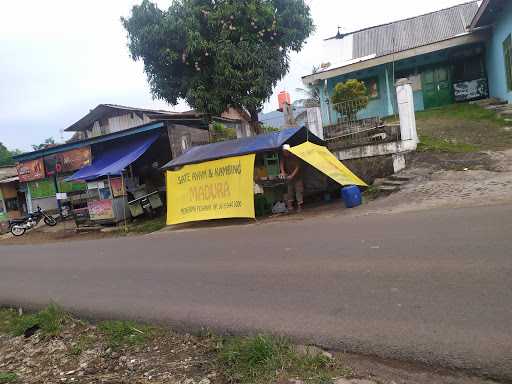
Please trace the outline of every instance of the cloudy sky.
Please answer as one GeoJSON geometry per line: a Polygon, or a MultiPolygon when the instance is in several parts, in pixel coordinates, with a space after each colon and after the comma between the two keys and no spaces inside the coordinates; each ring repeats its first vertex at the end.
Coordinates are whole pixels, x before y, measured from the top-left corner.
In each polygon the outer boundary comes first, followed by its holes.
{"type": "MultiPolygon", "coordinates": [[[[76,121],[100,103],[112,103],[132,106],[173,110],[183,110],[184,104],[174,107],[152,99],[141,64],[130,59],[126,45],[126,34],[120,23],[120,16],[128,15],[132,6],[141,1],[133,0],[53,0],[49,1],[31,0],[3,1],[0,16],[0,141],[11,149],[29,150],[31,144],[39,143],[51,136],[60,142],[63,136],[62,130],[76,121]]],[[[300,77],[310,73],[313,65],[318,64],[324,38],[334,35],[339,25],[346,32],[428,12],[460,3],[465,0],[395,0],[391,1],[373,0],[309,0],[317,30],[300,53],[292,55],[292,66],[289,74],[276,88],[276,94],[283,89],[288,90],[294,98],[298,96],[295,89],[301,85],[300,77]]],[[[277,108],[276,96],[265,104],[265,112],[277,108]]],[[[165,8],[171,0],[158,0],[159,7],[165,8]]]]}

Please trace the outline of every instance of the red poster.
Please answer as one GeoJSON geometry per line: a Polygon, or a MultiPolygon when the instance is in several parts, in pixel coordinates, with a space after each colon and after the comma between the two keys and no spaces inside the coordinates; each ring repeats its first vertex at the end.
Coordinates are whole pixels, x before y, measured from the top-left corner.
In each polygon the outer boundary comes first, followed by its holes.
{"type": "Polygon", "coordinates": [[[123,180],[120,178],[111,178],[110,180],[113,197],[118,197],[126,195],[125,189],[123,184],[123,180]]]}
{"type": "Polygon", "coordinates": [[[100,200],[92,201],[88,202],[88,207],[89,213],[91,220],[110,220],[114,218],[113,208],[113,204],[112,200],[108,199],[109,200],[100,200]]]}
{"type": "Polygon", "coordinates": [[[33,160],[20,163],[16,166],[20,182],[26,182],[41,179],[45,177],[44,165],[42,157],[39,159],[33,160]]]}
{"type": "Polygon", "coordinates": [[[55,174],[65,173],[75,171],[91,164],[91,151],[90,147],[86,147],[82,148],[79,148],[65,152],[47,156],[44,159],[45,167],[47,176],[51,176],[55,174]]]}

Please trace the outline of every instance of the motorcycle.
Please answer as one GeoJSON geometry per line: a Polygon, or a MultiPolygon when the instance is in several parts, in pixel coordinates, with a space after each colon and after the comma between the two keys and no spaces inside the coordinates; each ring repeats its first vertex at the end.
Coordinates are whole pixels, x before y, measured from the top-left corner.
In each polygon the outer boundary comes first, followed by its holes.
{"type": "Polygon", "coordinates": [[[57,220],[51,216],[47,214],[38,205],[37,211],[30,213],[28,217],[17,219],[13,219],[9,221],[9,228],[11,233],[15,236],[20,236],[24,235],[26,231],[31,229],[37,226],[42,219],[46,225],[52,227],[57,225],[57,220]]]}

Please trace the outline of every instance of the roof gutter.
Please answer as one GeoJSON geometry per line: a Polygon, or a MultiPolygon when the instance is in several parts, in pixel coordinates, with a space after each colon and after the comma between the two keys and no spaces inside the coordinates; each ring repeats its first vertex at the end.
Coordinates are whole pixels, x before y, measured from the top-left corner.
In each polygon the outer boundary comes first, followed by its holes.
{"type": "Polygon", "coordinates": [[[165,126],[165,122],[156,122],[125,130],[80,141],[68,143],[61,145],[47,148],[14,156],[13,157],[14,161],[20,162],[37,159],[42,157],[75,149],[99,143],[111,141],[125,137],[150,131],[162,128],[165,126]]]}

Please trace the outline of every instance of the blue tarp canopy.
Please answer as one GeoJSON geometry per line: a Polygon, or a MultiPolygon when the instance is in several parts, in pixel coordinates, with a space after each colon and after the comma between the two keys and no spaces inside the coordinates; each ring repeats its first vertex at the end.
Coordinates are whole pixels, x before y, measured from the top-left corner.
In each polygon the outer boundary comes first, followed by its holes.
{"type": "Polygon", "coordinates": [[[158,138],[160,134],[154,134],[147,136],[133,138],[125,142],[118,144],[103,151],[94,157],[92,164],[79,170],[65,180],[67,181],[80,180],[88,181],[97,179],[101,177],[115,175],[120,175],[125,168],[134,162],[143,155],[158,138]]]}
{"type": "Polygon", "coordinates": [[[308,140],[316,144],[323,144],[322,140],[315,136],[305,128],[289,128],[281,131],[275,132],[268,134],[209,144],[190,148],[187,152],[163,166],[163,169],[165,169],[224,158],[244,155],[254,153],[277,150],[284,144],[298,145],[308,140]]]}

